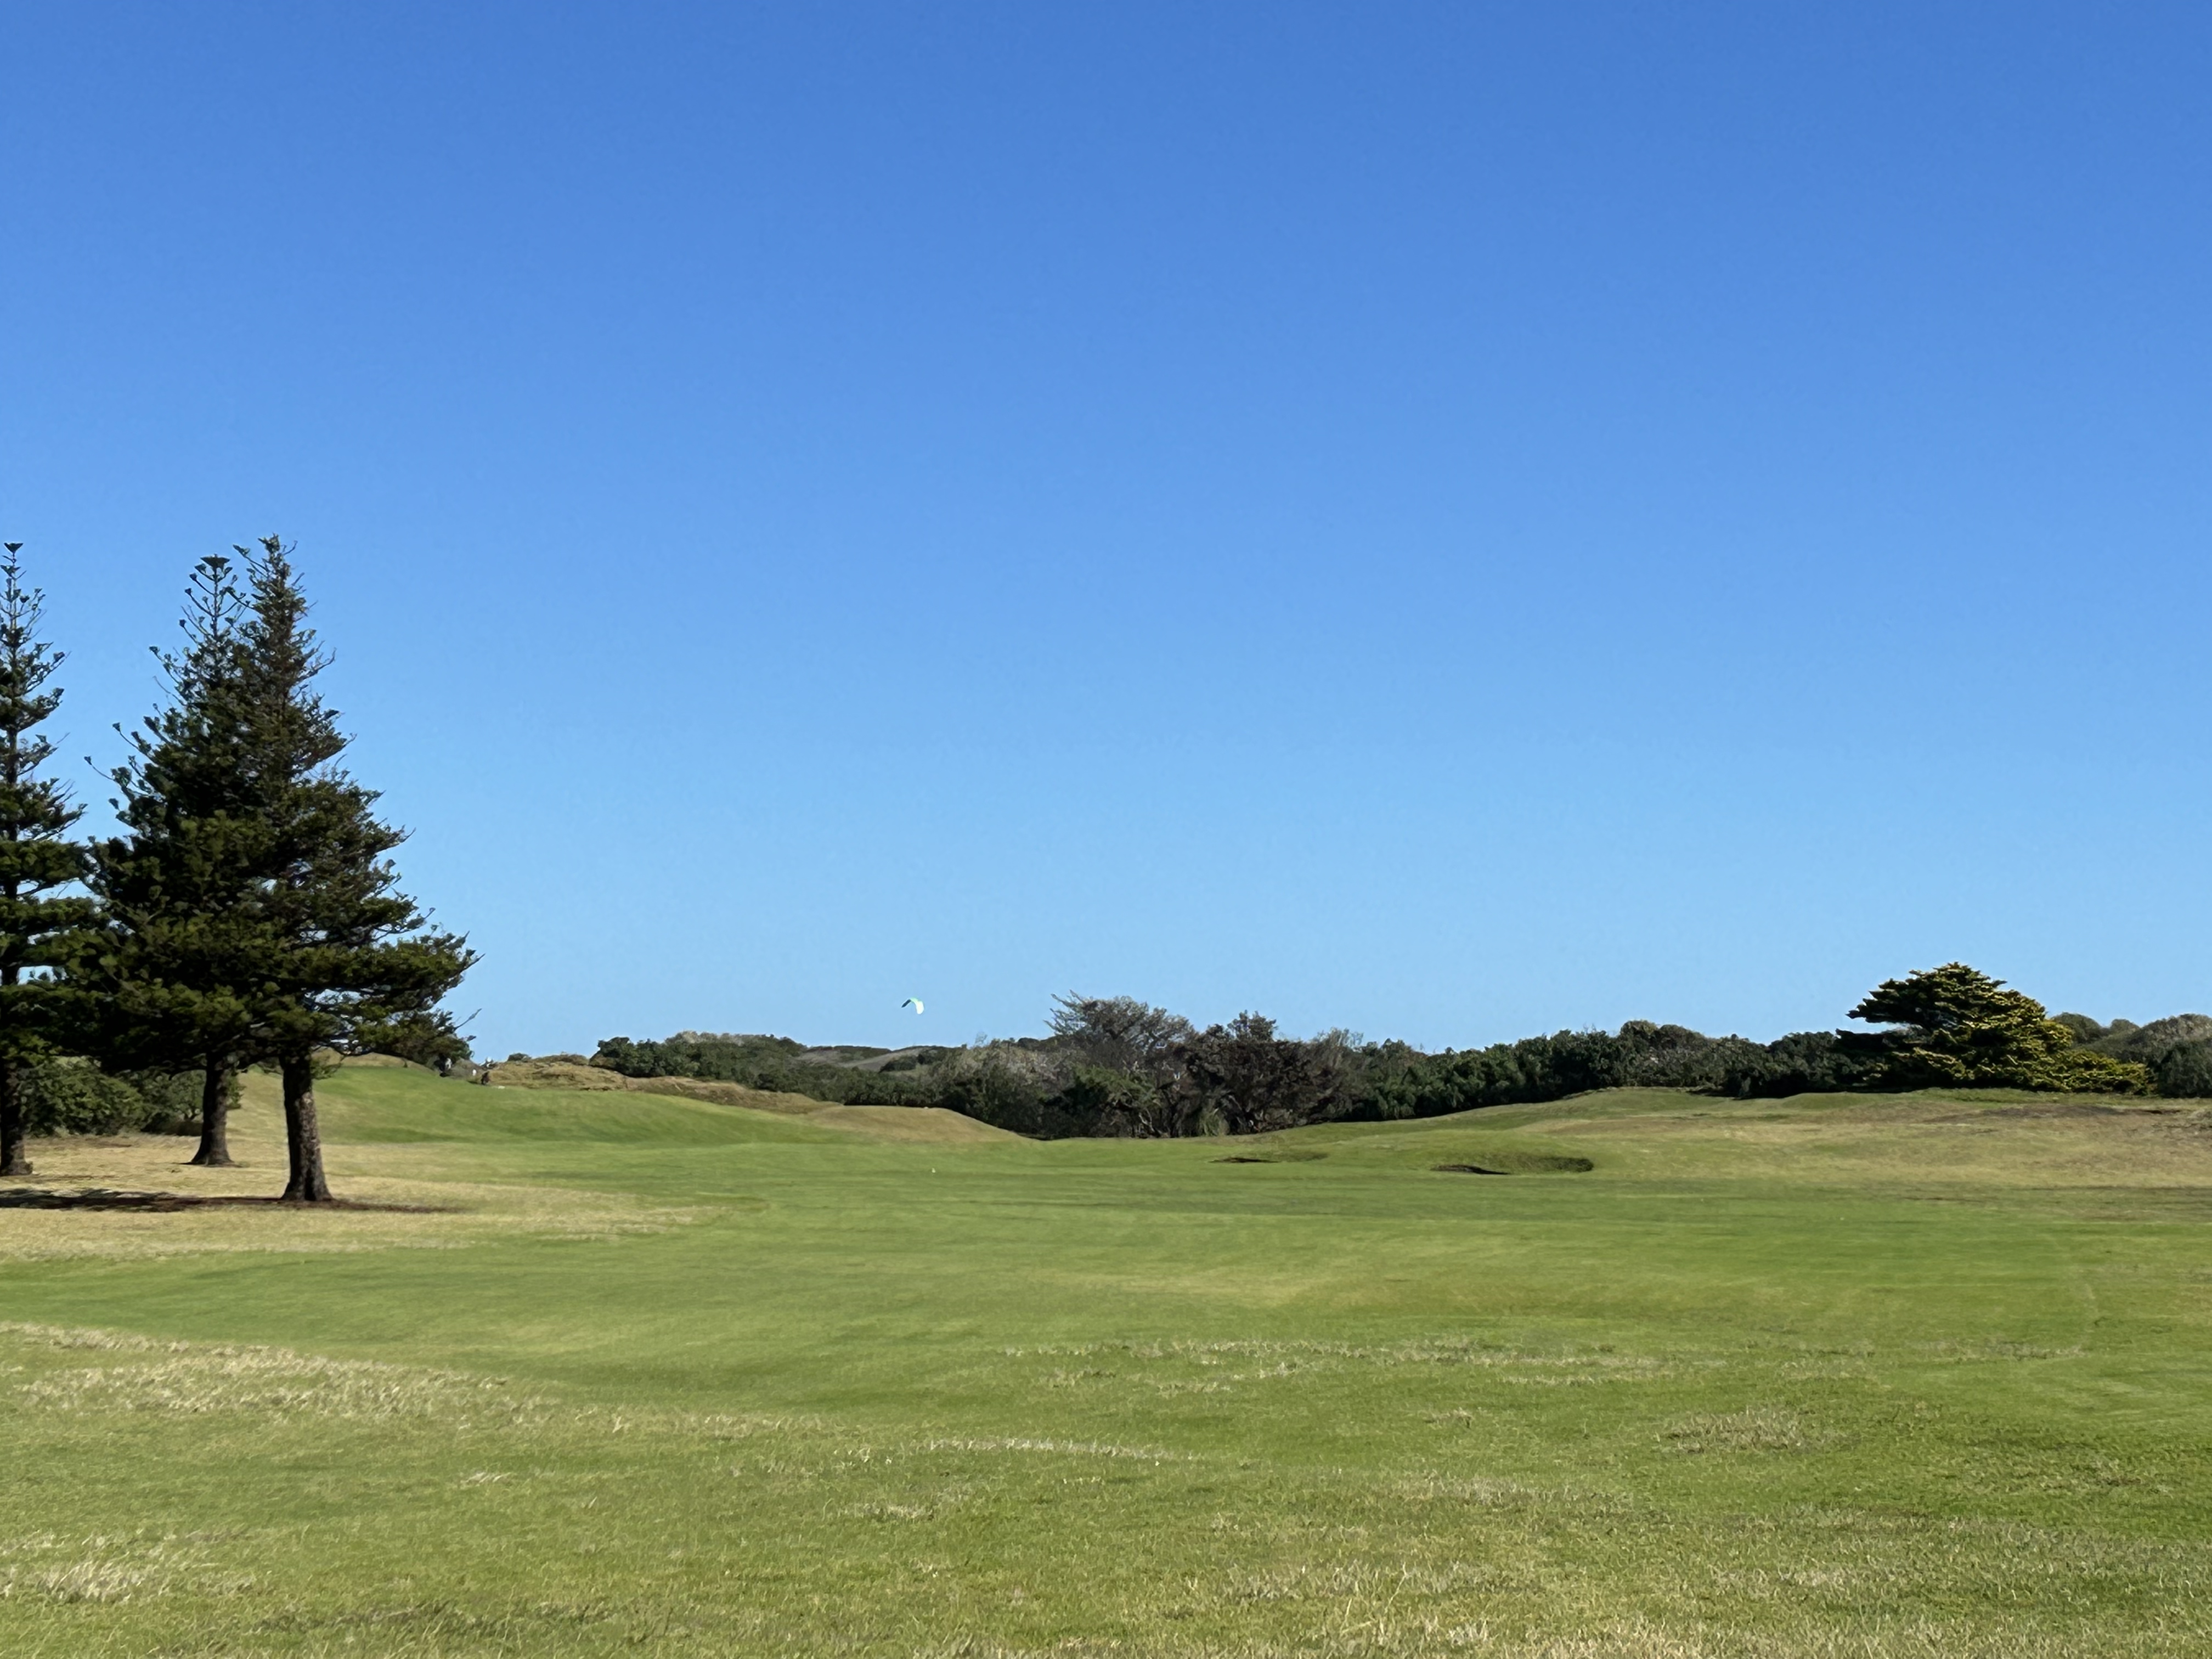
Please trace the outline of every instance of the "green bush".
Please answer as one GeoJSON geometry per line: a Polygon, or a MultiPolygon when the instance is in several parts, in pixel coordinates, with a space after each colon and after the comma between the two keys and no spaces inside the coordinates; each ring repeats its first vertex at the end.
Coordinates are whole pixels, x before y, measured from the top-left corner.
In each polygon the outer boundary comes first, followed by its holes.
{"type": "Polygon", "coordinates": [[[86,1059],[58,1055],[31,1062],[21,1079],[27,1127],[32,1134],[118,1134],[153,1129],[179,1133],[197,1130],[202,1080],[194,1073],[112,1073],[86,1059]]]}
{"type": "Polygon", "coordinates": [[[2212,1040],[2212,1017],[2185,1012],[2139,1025],[2118,1019],[2093,1045],[2097,1050],[2118,1059],[2145,1064],[2155,1069],[2166,1054],[2176,1047],[2212,1040]]]}
{"type": "Polygon", "coordinates": [[[2199,1040],[2171,1047],[2154,1068],[2159,1094],[2169,1097],[2191,1098],[2212,1097],[2212,1041],[2199,1040]]]}
{"type": "Polygon", "coordinates": [[[916,1068],[902,1067],[890,1075],[851,1063],[891,1052],[862,1047],[811,1051],[792,1039],[767,1036],[685,1033],[661,1041],[639,1041],[618,1036],[604,1040],[587,1062],[633,1078],[682,1077],[734,1083],[764,1091],[795,1093],[832,1103],[866,1105],[925,1105],[936,1103],[938,1087],[927,1074],[932,1058],[951,1051],[921,1050],[916,1068]]]}

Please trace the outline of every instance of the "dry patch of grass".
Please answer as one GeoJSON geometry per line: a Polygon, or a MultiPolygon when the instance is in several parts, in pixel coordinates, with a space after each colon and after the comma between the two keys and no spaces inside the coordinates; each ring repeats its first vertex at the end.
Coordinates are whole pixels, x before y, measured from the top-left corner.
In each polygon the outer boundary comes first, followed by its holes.
{"type": "Polygon", "coordinates": [[[121,1604],[161,1597],[184,1583],[198,1595],[231,1595],[250,1591],[256,1583],[252,1576],[213,1570],[205,1546],[209,1540],[200,1537],[64,1537],[44,1534],[0,1540],[0,1602],[36,1600],[61,1603],[121,1604]]]}
{"type": "Polygon", "coordinates": [[[1156,1448],[1132,1447],[1091,1442],[1073,1442],[1025,1437],[994,1437],[980,1438],[934,1438],[921,1443],[921,1449],[928,1451],[950,1450],[973,1452],[1036,1452],[1074,1456],[1127,1459],[1143,1462],[1180,1461],[1184,1455],[1156,1448]]]}
{"type": "Polygon", "coordinates": [[[693,1212],[620,1194],[550,1188],[422,1179],[410,1172],[424,1161],[410,1148],[332,1148],[330,1159],[333,1185],[349,1206],[331,1208],[253,1203],[281,1193],[284,1177],[282,1145],[250,1133],[233,1137],[238,1167],[205,1170],[188,1164],[195,1142],[176,1136],[64,1137],[32,1143],[34,1176],[0,1182],[0,1259],[138,1258],[210,1251],[331,1252],[396,1248],[451,1248],[516,1235],[601,1239],[663,1231],[690,1220],[693,1212]]]}
{"type": "MultiPolygon", "coordinates": [[[[1694,1518],[1633,1493],[1449,1469],[1390,1474],[1352,1465],[1268,1472],[1236,1456],[1077,1435],[971,1434],[790,1418],[620,1413],[543,1403],[485,1376],[257,1347],[168,1343],[116,1333],[0,1327],[33,1375],[0,1395],[76,1443],[138,1414],[234,1413],[237,1440],[288,1455],[321,1434],[318,1419],[348,1419],[385,1450],[375,1491],[398,1479],[425,1547],[375,1552],[376,1534],[325,1526],[201,1534],[71,1525],[0,1542],[0,1595],[42,1652],[611,1653],[1146,1654],[1184,1659],[1485,1655],[1504,1659],[2009,1659],[2121,1651],[2167,1659],[2203,1652],[2203,1553],[2185,1544],[1886,1510],[1828,1508],[1694,1518]],[[2097,1620],[2069,1629],[2065,1599],[2106,1581],[2152,1585],[2176,1610],[2157,1632],[2097,1620]],[[328,1575],[334,1551],[364,1553],[350,1577],[328,1575]],[[453,1430],[465,1423],[484,1431],[459,1451],[453,1430]]],[[[1778,1407],[1678,1421],[1726,1449],[1782,1451],[1805,1427],[1778,1407]]],[[[1428,1363],[1459,1344],[1194,1344],[1198,1355],[1311,1346],[1345,1364],[1428,1363]]]]}
{"type": "Polygon", "coordinates": [[[1300,1340],[1182,1340],[1152,1342],[1110,1341],[1006,1349],[1006,1358],[1085,1358],[1120,1355],[1134,1361],[1180,1361],[1209,1366],[1231,1359],[1273,1361],[1270,1376],[1293,1369],[1343,1369],[1346,1367],[1466,1366],[1482,1368],[1540,1368],[1643,1376],[1669,1374],[1669,1363],[1651,1356],[1620,1353],[1610,1346],[1547,1353],[1533,1352],[1464,1337],[1449,1336],[1376,1344],[1300,1340]]]}
{"type": "Polygon", "coordinates": [[[134,1356],[123,1363],[64,1368],[16,1387],[23,1401],[43,1412],[145,1412],[185,1415],[236,1411],[276,1418],[307,1416],[360,1420],[431,1418],[450,1427],[465,1428],[480,1421],[511,1425],[543,1413],[543,1401],[516,1394],[505,1379],[378,1362],[335,1359],[271,1346],[161,1342],[121,1333],[13,1323],[0,1325],[0,1332],[29,1346],[134,1356]]]}
{"type": "Polygon", "coordinates": [[[1680,1418],[1662,1430],[1662,1437],[1672,1449],[1681,1453],[1802,1451],[1814,1445],[1796,1413],[1780,1407],[1758,1407],[1728,1413],[1698,1413],[1680,1418]]]}
{"type": "Polygon", "coordinates": [[[1604,1350],[1532,1352],[1457,1337],[1375,1345],[1301,1340],[1183,1340],[1157,1342],[1107,1341],[1005,1351],[1006,1358],[1091,1362],[1054,1364],[1036,1375],[1042,1386],[1055,1390],[1138,1388],[1164,1396],[1232,1394],[1249,1387],[1381,1370],[1466,1368],[1498,1383],[1530,1388],[1583,1388],[1619,1383],[1660,1382],[1725,1363],[1711,1358],[1662,1359],[1654,1356],[1604,1350]]]}

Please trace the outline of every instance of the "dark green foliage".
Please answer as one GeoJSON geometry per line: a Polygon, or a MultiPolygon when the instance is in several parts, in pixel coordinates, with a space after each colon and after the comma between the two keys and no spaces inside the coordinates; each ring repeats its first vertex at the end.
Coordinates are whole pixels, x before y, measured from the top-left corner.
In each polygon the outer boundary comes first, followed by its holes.
{"type": "Polygon", "coordinates": [[[690,1077],[760,1087],[752,1079],[765,1069],[787,1065],[805,1050],[805,1046],[791,1039],[766,1036],[718,1035],[685,1032],[662,1041],[637,1041],[623,1036],[602,1040],[591,1062],[632,1077],[690,1077]]]}
{"type": "Polygon", "coordinates": [[[2166,1097],[2189,1098],[2212,1097],[2212,1017],[2188,1012],[2140,1024],[2116,1019],[2093,1044],[2100,1053],[2146,1066],[2154,1077],[2157,1091],[2166,1097]]]}
{"type": "Polygon", "coordinates": [[[1858,1034],[1813,1031],[1790,1034],[1765,1046],[1747,1044],[1731,1055],[1717,1091],[1740,1098],[1782,1097],[1802,1093],[1844,1091],[1875,1086],[1883,1071],[1882,1055],[1858,1034]]]}
{"type": "Polygon", "coordinates": [[[1071,993],[1058,998],[1048,1021],[1054,1047],[1083,1066],[1144,1079],[1164,1088],[1182,1068],[1177,1049],[1196,1036],[1190,1021],[1133,997],[1089,998],[1071,993]]]}
{"type": "Polygon", "coordinates": [[[1042,1090],[1037,1109],[1042,1133],[1154,1138],[1197,1133],[1206,1121],[1207,1103],[1188,1074],[1191,1045],[1205,1041],[1188,1020],[1132,997],[1091,998],[1071,993],[1058,998],[1047,1023],[1053,1035],[1035,1048],[1030,1066],[1042,1090]]]}
{"type": "Polygon", "coordinates": [[[350,1035],[353,1052],[392,1056],[446,1073],[471,1059],[471,1045],[451,1013],[441,1008],[405,1013],[384,1020],[362,1022],[350,1035]]]}
{"type": "Polygon", "coordinates": [[[1054,1054],[1044,1042],[1026,1039],[981,1044],[955,1052],[932,1071],[933,1103],[1017,1133],[1048,1139],[1103,1133],[1101,1114],[1113,1107],[1129,1107],[1152,1099],[1152,1091],[1139,1079],[1088,1067],[1054,1054]]]}
{"type": "Polygon", "coordinates": [[[158,1073],[112,1073],[85,1058],[46,1054],[25,1067],[22,1087],[27,1119],[32,1133],[109,1135],[137,1132],[193,1133],[201,1103],[202,1079],[196,1073],[166,1074],[158,1073]]]}
{"type": "Polygon", "coordinates": [[[1967,1086],[2123,1093],[2144,1091],[2152,1081],[2146,1067],[2077,1046],[2075,1030],[2046,1017],[2041,1004],[1960,962],[1884,982],[1850,1011],[1851,1018],[1897,1028],[1879,1036],[1882,1081],[1890,1087],[1967,1086]]]}
{"type": "Polygon", "coordinates": [[[1385,1119],[1435,1116],[1492,1105],[1556,1098],[1587,1085],[1568,1068],[1571,1080],[1564,1080],[1549,1064],[1555,1045],[1572,1054],[1581,1045],[1572,1043],[1577,1034],[1561,1032],[1558,1039],[1535,1038],[1469,1051],[1452,1051],[1421,1057],[1379,1084],[1370,1098],[1370,1115],[1385,1119]]]}
{"type": "Polygon", "coordinates": [[[1735,1036],[1711,1038],[1682,1026],[1632,1020],[1615,1033],[1566,1030],[1472,1051],[1449,1051],[1371,1068],[1364,1115],[1384,1118],[1422,1117],[1497,1105],[1547,1102],[1596,1089],[1628,1086],[1686,1088],[1738,1095],[1797,1092],[1800,1086],[1838,1087],[1826,1046],[1834,1042],[1829,1034],[1802,1034],[1765,1047],[1735,1036]]]}
{"type": "Polygon", "coordinates": [[[326,1199],[311,1094],[315,1052],[382,1040],[439,1045],[454,1035],[433,1009],[473,960],[460,939],[428,932],[414,903],[398,893],[388,854],[404,837],[373,817],[374,797],[335,767],[347,741],[312,686],[323,665],[284,548],[272,538],[249,556],[250,596],[241,592],[229,560],[210,557],[197,568],[188,600],[184,652],[161,659],[172,691],[167,705],[132,736],[132,758],[115,773],[124,834],[101,844],[93,879],[110,916],[99,951],[87,954],[72,977],[103,1006],[102,1052],[120,1065],[201,1066],[205,1132],[198,1162],[228,1163],[221,1136],[230,1078],[248,1061],[274,1060],[283,1072],[292,1169],[288,1197],[326,1199]]]}
{"type": "MultiPolygon", "coordinates": [[[[1860,1018],[1920,1017],[1899,1032],[1795,1032],[1765,1045],[1733,1036],[1711,1038],[1686,1027],[1632,1020],[1616,1032],[1567,1030],[1475,1050],[1424,1054],[1401,1042],[1367,1043],[1340,1031],[1304,1042],[1279,1037],[1271,1022],[1253,1014],[1205,1031],[1135,999],[1061,998],[1050,1020],[1053,1036],[963,1050],[934,1068],[935,1103],[1030,1135],[1246,1133],[1338,1118],[1421,1118],[1501,1105],[1538,1103],[1615,1086],[1680,1088],[1741,1098],[1942,1084],[2134,1092],[2150,1086],[2148,1070],[2075,1045],[2075,1026],[2045,1019],[2039,1005],[1958,965],[1887,985],[1860,1005],[1860,1018]],[[1948,1073],[1931,1054],[1971,1056],[1948,1073]]],[[[2212,1019],[2183,1017],[2146,1028],[2081,1020],[2082,1027],[2130,1038],[2152,1066],[2174,1055],[2162,1088],[2210,1091],[2212,1019]]]]}
{"type": "Polygon", "coordinates": [[[682,1077],[734,1083],[764,1091],[804,1094],[816,1099],[846,1104],[924,1105],[937,1103],[938,1086],[927,1073],[933,1059],[951,1051],[926,1048],[908,1053],[860,1048],[811,1050],[792,1039],[767,1036],[684,1032],[662,1041],[638,1041],[622,1036],[605,1039],[589,1062],[633,1078],[682,1077]],[[884,1055],[897,1055],[878,1066],[869,1063],[884,1055]]]}
{"type": "Polygon", "coordinates": [[[33,1133],[46,1135],[67,1133],[111,1135],[138,1130],[153,1114],[143,1097],[130,1084],[101,1070],[88,1060],[49,1056],[27,1066],[22,1089],[26,1111],[33,1133]]]}
{"type": "Polygon", "coordinates": [[[70,1007],[70,994],[52,972],[79,954],[94,909],[89,900],[61,893],[86,872],[86,850],[68,836],[82,812],[59,785],[40,774],[55,746],[39,729],[58,709],[61,695],[47,684],[63,658],[36,636],[44,596],[22,586],[19,544],[8,544],[0,567],[0,1176],[32,1173],[22,1148],[27,1120],[21,1090],[24,1070],[54,1048],[70,1007]]]}
{"type": "Polygon", "coordinates": [[[2117,1059],[2133,1060],[2154,1066],[2168,1050],[2179,1044],[2212,1040],[2212,1017],[2191,1012],[2154,1020],[2141,1026],[2127,1020],[2117,1020],[2090,1046],[2117,1059]]]}
{"type": "Polygon", "coordinates": [[[2104,1024],[2081,1014],[2062,1014],[2053,1018],[2071,1030],[2083,1047],[2120,1061],[2135,1063],[2148,1069],[2160,1096],[2180,1098],[2212,1097],[2212,1016],[2186,1012],[2141,1024],[2121,1018],[2104,1024]]]}
{"type": "Polygon", "coordinates": [[[285,1196],[301,1202],[328,1200],[313,1095],[313,1057],[319,1049],[354,1046],[360,1032],[380,1030],[429,1011],[456,986],[475,958],[460,936],[430,931],[417,905],[400,891],[389,855],[406,837],[374,816],[376,796],[336,765],[349,742],[313,684],[329,660],[319,653],[285,547],[271,536],[250,557],[251,606],[240,636],[239,735],[256,832],[266,839],[259,871],[259,929],[251,964],[255,1033],[283,1075],[291,1173],[285,1196]]]}
{"type": "Polygon", "coordinates": [[[131,734],[131,757],[111,775],[119,792],[113,804],[124,833],[96,843],[90,881],[106,911],[104,934],[70,975],[99,1010],[95,1044],[112,1065],[202,1069],[205,1107],[197,1164],[228,1165],[227,1103],[236,1070],[268,1053],[258,996],[263,966],[275,942],[264,898],[277,852],[263,815],[246,745],[247,665],[240,626],[245,601],[229,559],[212,556],[199,562],[187,590],[182,653],[158,654],[170,692],[165,705],[131,734]]]}
{"type": "Polygon", "coordinates": [[[2196,1098],[2212,1097],[2212,1040],[2176,1044],[2166,1050],[2156,1065],[2155,1074],[2158,1093],[2167,1097],[2196,1098]]]}
{"type": "MultiPolygon", "coordinates": [[[[165,1073],[141,1070],[121,1074],[147,1104],[149,1113],[139,1127],[146,1132],[198,1135],[205,1091],[204,1076],[194,1073],[165,1073]]],[[[240,1080],[235,1073],[225,1078],[225,1109],[236,1105],[240,1080]]]]}
{"type": "Polygon", "coordinates": [[[1309,1042],[1279,1037],[1273,1019],[1247,1012],[1224,1025],[1212,1026],[1175,1044],[1170,1051],[1176,1074],[1163,1091],[1170,1133],[1256,1133],[1328,1121],[1350,1115],[1360,1098],[1360,1069],[1353,1053],[1357,1042],[1344,1032],[1333,1032],[1309,1042]]]}
{"type": "Polygon", "coordinates": [[[1150,1077],[1078,1060],[1058,1079],[1058,1088],[1039,1102],[1039,1133],[1155,1138],[1191,1133],[1201,1121],[1193,1112],[1198,1103],[1187,1094],[1150,1077]]]}
{"type": "Polygon", "coordinates": [[[2212,1018],[2189,1015],[2139,1028],[2126,1021],[2047,1020],[2033,1001],[1956,965],[1887,985],[1860,1005],[1859,1016],[1917,1014],[1927,1021],[1893,1032],[1799,1031],[1764,1045],[1736,1036],[1711,1037],[1683,1026],[1631,1020],[1615,1032],[1565,1030],[1476,1050],[1427,1054],[1399,1042],[1370,1043],[1340,1030],[1305,1041],[1281,1036],[1272,1020],[1253,1013],[1206,1030],[1135,998],[1060,997],[1048,1019],[1049,1036],[981,1042],[969,1048],[902,1051],[809,1048],[788,1038],[684,1033],[659,1043],[608,1039],[592,1060],[629,1075],[713,1078],[860,1103],[939,1105],[1026,1135],[1153,1137],[1251,1133],[1333,1120],[1428,1117],[1500,1105],[1538,1103],[1614,1087],[1676,1088],[1741,1098],[1922,1085],[1947,1046],[1978,1058],[1943,1082],[2130,1093],[2150,1086],[2150,1068],[2172,1059],[2159,1084],[2167,1092],[2212,1091],[2212,1018]],[[2123,1038],[2142,1052],[2136,1065],[2098,1051],[2123,1038]],[[2076,1032],[2100,1032],[2095,1050],[2075,1043],[2076,1032]],[[876,1057],[826,1065],[825,1055],[876,1057]]]}
{"type": "Polygon", "coordinates": [[[1308,1041],[1282,1037],[1266,1017],[1250,1013],[1200,1032],[1180,1017],[1134,999],[1068,997],[1058,999],[1048,1038],[1001,1041],[951,1053],[930,1069],[931,1102],[1023,1133],[1050,1138],[1075,1135],[1153,1138],[1214,1133],[1254,1133],[1348,1115],[1359,1105],[1366,1072],[1380,1050],[1340,1031],[1308,1041]]]}

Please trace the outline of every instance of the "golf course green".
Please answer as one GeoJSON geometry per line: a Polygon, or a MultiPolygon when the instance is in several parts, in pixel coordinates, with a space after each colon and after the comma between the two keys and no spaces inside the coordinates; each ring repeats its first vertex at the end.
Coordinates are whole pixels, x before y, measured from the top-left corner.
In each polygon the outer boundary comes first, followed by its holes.
{"type": "Polygon", "coordinates": [[[240,1170],[185,1169],[190,1141],[160,1137],[35,1142],[36,1176],[0,1184],[0,1650],[10,1655],[1469,1655],[1720,1659],[1724,1656],[2199,1656],[2212,1652],[2212,1120],[2185,1103],[1991,1095],[1818,1096],[1740,1103],[1672,1091],[1614,1091],[1536,1107],[1227,1139],[1028,1142],[945,1114],[768,1112],[672,1097],[479,1088],[399,1066],[347,1066],[319,1085],[336,1211],[236,1202],[284,1183],[273,1080],[254,1077],[235,1123],[240,1170]]]}

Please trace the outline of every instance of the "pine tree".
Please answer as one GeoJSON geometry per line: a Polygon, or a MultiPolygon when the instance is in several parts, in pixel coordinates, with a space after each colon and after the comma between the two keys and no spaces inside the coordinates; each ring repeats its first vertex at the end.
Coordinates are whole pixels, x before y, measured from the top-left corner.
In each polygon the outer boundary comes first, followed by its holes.
{"type": "Polygon", "coordinates": [[[19,544],[9,543],[0,563],[0,1176],[27,1176],[21,1088],[27,1065],[52,1047],[69,994],[50,974],[76,951],[94,908],[88,899],[60,894],[85,874],[86,850],[67,835],[82,813],[60,785],[38,775],[55,745],[37,730],[58,708],[61,693],[46,688],[64,658],[37,637],[44,594],[22,586],[19,544]]]}
{"type": "Polygon", "coordinates": [[[1955,962],[1883,982],[1850,1011],[1850,1018],[1900,1029],[1859,1039],[1882,1056],[1884,1080],[1892,1087],[1965,1086],[2118,1093],[2148,1093],[2153,1081],[2147,1067],[2076,1046],[2076,1032],[2047,1015],[2044,1005],[1962,963],[1955,962]]]}
{"type": "Polygon", "coordinates": [[[246,603],[231,560],[211,555],[196,567],[186,593],[181,653],[157,653],[171,694],[165,706],[128,736],[133,755],[111,775],[121,794],[112,804],[126,833],[95,845],[92,882],[107,918],[100,948],[83,961],[71,977],[98,1002],[103,1054],[123,1065],[202,1071],[202,1135],[193,1164],[231,1165],[226,1131],[236,1073],[259,1055],[253,992],[268,927],[264,896],[270,836],[246,763],[241,622],[246,603]]]}
{"type": "Polygon", "coordinates": [[[251,557],[251,606],[240,638],[242,738],[257,807],[270,837],[264,932],[256,963],[258,1032],[283,1077],[289,1168],[286,1200],[317,1203],[331,1199],[323,1167],[313,1084],[317,1052],[347,1043],[357,1032],[428,1010],[457,985],[476,958],[459,935],[430,932],[417,905],[397,889],[398,873],[387,857],[406,837],[373,815],[377,797],[336,765],[349,742],[313,684],[329,659],[318,649],[286,548],[272,536],[251,557]]]}

